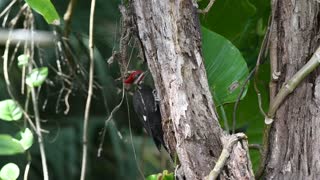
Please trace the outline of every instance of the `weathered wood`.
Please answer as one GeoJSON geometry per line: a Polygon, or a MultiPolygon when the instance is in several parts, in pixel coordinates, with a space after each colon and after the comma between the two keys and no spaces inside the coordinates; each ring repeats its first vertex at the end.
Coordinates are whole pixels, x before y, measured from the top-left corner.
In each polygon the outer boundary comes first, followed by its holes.
{"type": "MultiPolygon", "coordinates": [[[[214,104],[212,98],[207,81],[207,77],[202,58],[200,30],[199,26],[198,17],[192,0],[132,0],[133,14],[137,29],[138,37],[141,42],[142,48],[161,100],[160,106],[163,119],[163,129],[165,133],[165,140],[173,156],[177,153],[184,173],[187,179],[195,180],[205,178],[214,167],[215,162],[220,155],[223,144],[230,137],[224,134],[218,122],[214,104]]],[[[226,166],[226,170],[220,175],[220,179],[253,179],[250,161],[248,159],[246,147],[246,143],[237,143],[226,166]]]]}
{"type": "MultiPolygon", "coordinates": [[[[317,71],[303,81],[285,101],[278,110],[276,114],[275,121],[271,129],[269,137],[269,150],[266,168],[264,174],[266,179],[320,179],[320,123],[320,72],[317,71]]],[[[309,59],[319,45],[320,33],[320,6],[319,2],[312,0],[301,1],[299,0],[273,0],[273,6],[274,16],[273,27],[271,37],[271,58],[273,66],[272,73],[280,74],[279,79],[273,83],[277,90],[301,68],[309,59]]],[[[275,97],[275,93],[272,93],[271,100],[275,97]]]]}

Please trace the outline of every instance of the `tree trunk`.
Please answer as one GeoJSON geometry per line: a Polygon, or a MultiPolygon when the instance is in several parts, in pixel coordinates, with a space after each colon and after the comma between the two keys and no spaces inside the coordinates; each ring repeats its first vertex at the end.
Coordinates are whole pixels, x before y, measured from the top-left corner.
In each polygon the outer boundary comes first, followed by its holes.
{"type": "MultiPolygon", "coordinates": [[[[271,128],[269,139],[269,149],[266,168],[264,174],[266,179],[320,179],[320,78],[320,71],[318,70],[303,81],[285,101],[278,110],[276,114],[275,120],[271,128]]],[[[275,89],[271,88],[271,102],[275,94],[284,84],[290,78],[306,63],[319,45],[320,33],[319,28],[320,22],[319,3],[315,0],[273,0],[273,13],[274,17],[272,25],[271,44],[270,52],[273,75],[280,73],[279,79],[273,82],[275,89]]]]}
{"type": "MultiPolygon", "coordinates": [[[[132,0],[133,15],[142,49],[155,83],[155,85],[161,100],[160,106],[161,110],[163,128],[167,145],[173,156],[177,154],[183,171],[186,178],[191,180],[204,179],[214,167],[215,163],[219,157],[225,141],[230,137],[224,133],[219,124],[212,97],[208,86],[206,73],[203,62],[201,50],[200,26],[195,6],[191,0],[132,0]]],[[[253,177],[251,166],[248,156],[246,140],[242,143],[238,142],[234,147],[226,166],[220,177],[222,179],[252,179],[253,177]]]]}

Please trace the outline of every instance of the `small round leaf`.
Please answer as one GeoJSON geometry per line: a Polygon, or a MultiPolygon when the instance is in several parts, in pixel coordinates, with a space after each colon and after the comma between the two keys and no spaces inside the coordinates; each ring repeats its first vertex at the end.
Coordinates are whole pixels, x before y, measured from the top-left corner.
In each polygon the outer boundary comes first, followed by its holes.
{"type": "Polygon", "coordinates": [[[20,141],[19,139],[18,141],[22,146],[24,150],[26,150],[28,149],[32,146],[33,142],[33,134],[30,129],[26,128],[24,131],[23,133],[23,131],[19,132],[19,133],[21,137],[20,141]]]}
{"type": "Polygon", "coordinates": [[[20,120],[23,114],[23,112],[22,110],[14,100],[9,99],[7,100],[0,101],[0,119],[7,121],[15,121],[20,120]]]}
{"type": "Polygon", "coordinates": [[[12,163],[9,163],[2,167],[2,169],[0,171],[0,179],[3,180],[16,180],[19,176],[20,172],[19,168],[16,164],[12,163]]]}
{"type": "Polygon", "coordinates": [[[48,75],[48,68],[46,67],[42,67],[40,68],[36,68],[34,69],[27,75],[26,80],[26,84],[31,87],[37,87],[41,86],[47,77],[48,75]]]}
{"type": "Polygon", "coordinates": [[[26,66],[28,64],[29,60],[29,56],[25,54],[21,54],[23,55],[18,56],[18,66],[21,67],[26,66]]]}

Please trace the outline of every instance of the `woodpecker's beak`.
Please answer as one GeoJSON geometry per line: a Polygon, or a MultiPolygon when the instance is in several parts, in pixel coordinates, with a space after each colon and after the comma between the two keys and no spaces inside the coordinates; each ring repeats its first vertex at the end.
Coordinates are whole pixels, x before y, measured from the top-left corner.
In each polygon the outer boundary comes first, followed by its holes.
{"type": "Polygon", "coordinates": [[[143,82],[145,76],[145,72],[142,72],[135,80],[133,84],[139,85],[140,84],[143,82]]]}

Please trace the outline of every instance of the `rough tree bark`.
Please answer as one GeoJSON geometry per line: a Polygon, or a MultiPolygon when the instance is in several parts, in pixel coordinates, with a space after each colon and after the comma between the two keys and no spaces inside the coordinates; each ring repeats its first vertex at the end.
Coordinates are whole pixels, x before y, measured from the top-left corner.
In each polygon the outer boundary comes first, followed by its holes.
{"type": "MultiPolygon", "coordinates": [[[[320,79],[320,72],[319,69],[304,80],[285,101],[278,110],[276,114],[275,120],[271,128],[269,139],[269,149],[266,168],[264,172],[265,179],[320,179],[320,79]]],[[[273,81],[271,89],[271,102],[275,94],[287,80],[291,78],[309,59],[319,45],[320,33],[320,4],[315,0],[273,0],[272,4],[274,17],[273,21],[271,39],[271,46],[270,50],[272,69],[273,74],[280,74],[278,81],[273,81]]]]}
{"type": "MultiPolygon", "coordinates": [[[[139,39],[157,90],[161,100],[160,106],[163,119],[163,127],[165,134],[165,140],[173,156],[177,153],[183,172],[187,179],[195,180],[205,178],[214,167],[215,163],[221,152],[224,142],[228,140],[229,136],[224,133],[219,124],[217,118],[214,105],[207,81],[206,73],[203,62],[201,51],[201,46],[200,27],[196,10],[192,0],[132,0],[131,3],[137,31],[137,35],[139,39]]],[[[226,165],[220,176],[221,179],[253,179],[253,175],[250,161],[248,157],[247,146],[246,140],[236,144],[226,165]]]]}

